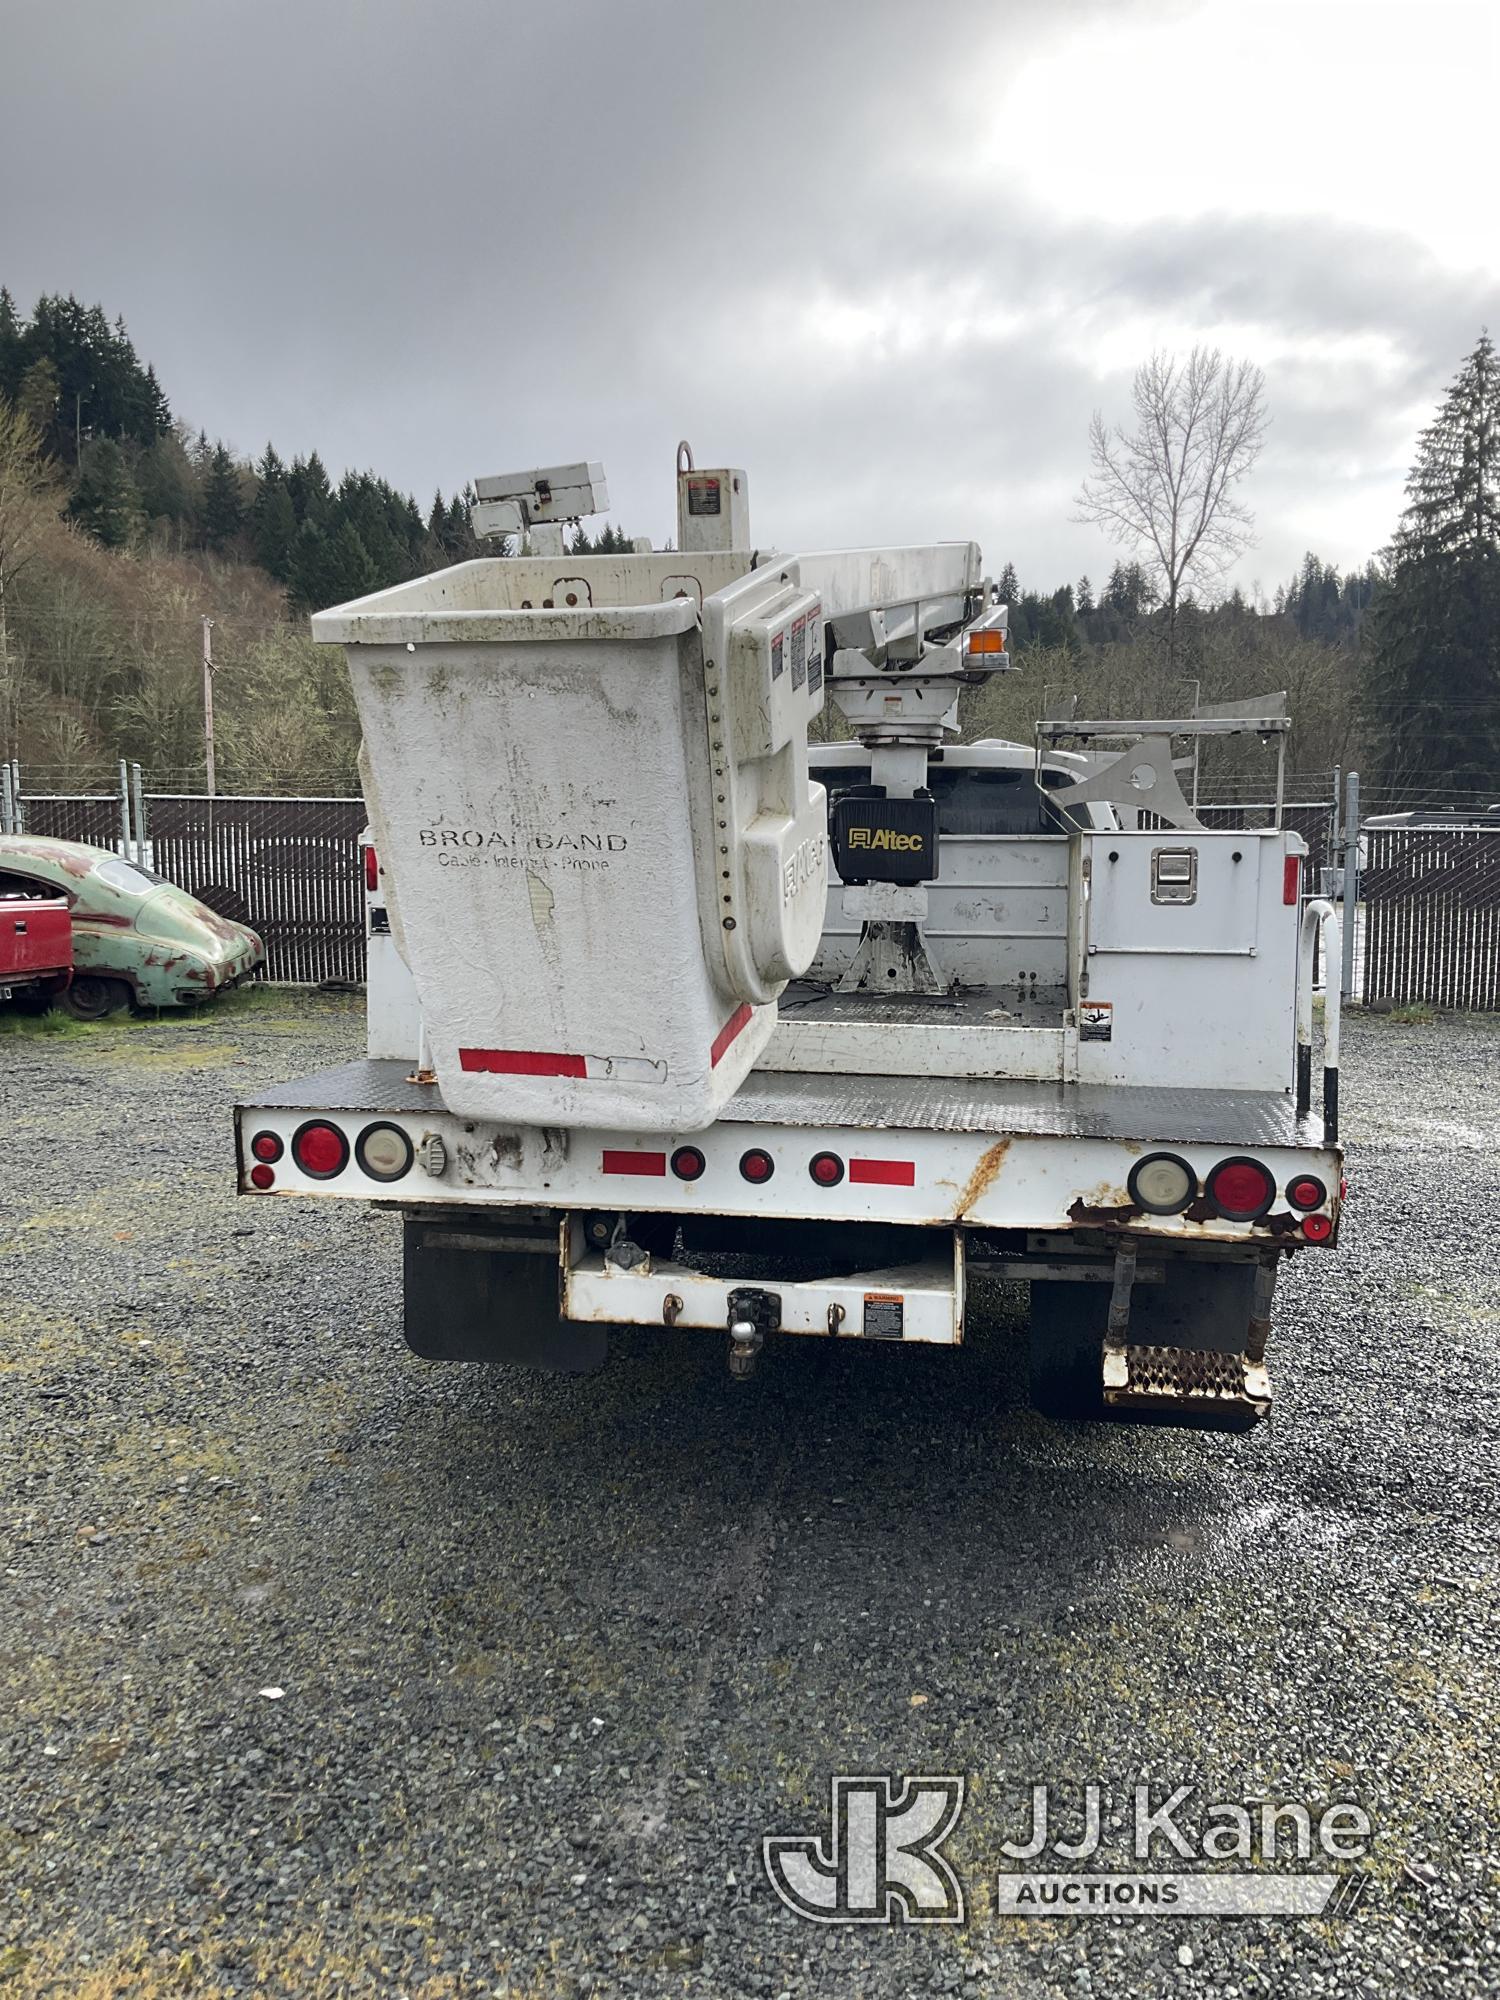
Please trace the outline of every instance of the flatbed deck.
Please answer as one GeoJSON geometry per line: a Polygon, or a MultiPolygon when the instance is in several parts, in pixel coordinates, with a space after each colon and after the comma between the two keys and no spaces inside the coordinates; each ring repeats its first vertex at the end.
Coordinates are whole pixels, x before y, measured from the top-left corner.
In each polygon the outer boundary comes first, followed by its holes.
{"type": "MultiPolygon", "coordinates": [[[[1323,1146],[1323,1120],[1315,1114],[1298,1119],[1291,1094],[944,1078],[843,1076],[758,1071],[751,1074],[723,1111],[720,1123],[1102,1139],[1245,1148],[1323,1146]]],[[[408,1060],[356,1059],[240,1100],[245,1107],[385,1114],[446,1109],[436,1085],[414,1082],[408,1060]]]]}

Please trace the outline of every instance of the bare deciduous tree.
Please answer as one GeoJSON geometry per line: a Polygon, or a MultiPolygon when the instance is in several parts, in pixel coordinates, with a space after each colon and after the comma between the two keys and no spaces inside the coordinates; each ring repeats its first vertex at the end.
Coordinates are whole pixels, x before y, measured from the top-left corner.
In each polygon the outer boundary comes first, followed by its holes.
{"type": "Polygon", "coordinates": [[[1136,430],[1108,426],[1097,411],[1090,426],[1091,475],[1078,494],[1079,519],[1101,526],[1117,542],[1135,549],[1159,580],[1167,617],[1169,664],[1175,665],[1179,606],[1188,587],[1212,583],[1252,542],[1252,516],[1233,491],[1258,458],[1266,423],[1263,374],[1250,361],[1225,359],[1218,349],[1193,348],[1185,363],[1159,351],[1137,370],[1133,384],[1136,430]]]}

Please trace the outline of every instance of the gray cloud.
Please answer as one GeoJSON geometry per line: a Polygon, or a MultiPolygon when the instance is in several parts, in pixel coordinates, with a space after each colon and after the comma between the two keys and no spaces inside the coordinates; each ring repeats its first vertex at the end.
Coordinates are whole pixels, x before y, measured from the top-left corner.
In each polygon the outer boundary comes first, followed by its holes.
{"type": "MultiPolygon", "coordinates": [[[[971,533],[1038,582],[1107,569],[1113,551],[1067,518],[1093,406],[1123,410],[1129,371],[1100,363],[1102,332],[1162,311],[1205,333],[1235,323],[1307,345],[1307,356],[1271,369],[1272,439],[1252,493],[1264,534],[1253,572],[1275,578],[1301,554],[1310,481],[1327,480],[1327,554],[1355,560],[1349,529],[1387,489],[1393,519],[1416,407],[1433,401],[1486,316],[1486,281],[1440,267],[1410,240],[1309,214],[1293,222],[1238,215],[1119,230],[1042,215],[1022,197],[1004,148],[1004,77],[1058,32],[1059,9],[950,0],[919,10],[887,0],[555,4],[134,0],[130,7],[12,0],[0,73],[0,177],[9,194],[0,273],[25,307],[40,289],[72,289],[123,314],[183,416],[247,450],[319,448],[333,466],[370,465],[422,496],[484,470],[587,454],[607,459],[617,519],[637,532],[670,532],[670,451],[685,431],[705,457],[749,466],[759,530],[788,544],[971,533]],[[1325,346],[1374,334],[1389,346],[1388,361],[1325,346]]],[[[1076,38],[1097,8],[1060,10],[1076,38]]]]}

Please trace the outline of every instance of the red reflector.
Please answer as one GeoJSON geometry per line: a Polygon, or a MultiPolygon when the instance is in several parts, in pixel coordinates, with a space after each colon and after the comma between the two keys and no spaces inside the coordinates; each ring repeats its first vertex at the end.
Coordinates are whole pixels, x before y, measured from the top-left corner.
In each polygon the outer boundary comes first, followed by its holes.
{"type": "Polygon", "coordinates": [[[1285,905],[1294,905],[1299,901],[1301,885],[1301,857],[1294,855],[1287,855],[1284,861],[1284,876],[1283,899],[1285,905]]]}
{"type": "Polygon", "coordinates": [[[695,1147],[688,1146],[679,1148],[672,1154],[670,1163],[673,1174],[683,1181],[692,1182],[702,1177],[706,1169],[705,1156],[695,1147]]]}
{"type": "Polygon", "coordinates": [[[643,1152],[605,1149],[602,1156],[603,1171],[607,1174],[665,1177],[667,1169],[667,1160],[665,1152],[643,1152]]]}
{"type": "Polygon", "coordinates": [[[275,1174],[271,1166],[263,1164],[257,1164],[250,1169],[249,1178],[254,1187],[261,1190],[269,1189],[275,1185],[275,1174]]]}
{"type": "Polygon", "coordinates": [[[267,1131],[262,1131],[253,1137],[251,1143],[251,1152],[257,1161],[274,1163],[280,1159],[284,1149],[282,1140],[277,1134],[267,1131]]]}
{"type": "Polygon", "coordinates": [[[378,889],[379,875],[379,866],[377,853],[373,845],[367,845],[364,850],[364,867],[365,885],[368,892],[373,893],[378,889]]]}
{"type": "Polygon", "coordinates": [[[724,1055],[752,1018],[752,1008],[747,1004],[741,1004],[730,1017],[713,1041],[711,1048],[711,1067],[716,1067],[724,1055]]]}
{"type": "Polygon", "coordinates": [[[915,1164],[911,1161],[880,1159],[850,1159],[849,1174],[851,1182],[873,1184],[913,1186],[915,1179],[915,1164]]]}
{"type": "Polygon", "coordinates": [[[838,1155],[830,1152],[824,1152],[815,1156],[809,1163],[809,1172],[816,1184],[826,1187],[837,1185],[843,1180],[845,1171],[844,1164],[838,1155]]]}
{"type": "Polygon", "coordinates": [[[1331,1218],[1322,1214],[1311,1214],[1304,1217],[1301,1226],[1304,1237],[1313,1242],[1326,1241],[1331,1235],[1333,1226],[1331,1218]]]}
{"type": "Polygon", "coordinates": [[[548,1052],[459,1048],[460,1066],[465,1072],[586,1078],[586,1060],[583,1056],[548,1052]]]}
{"type": "Polygon", "coordinates": [[[314,1120],[304,1124],[292,1138],[292,1155],[299,1168],[311,1178],[333,1178],[344,1169],[349,1157],[349,1144],[342,1132],[327,1122],[314,1120]]]}
{"type": "Polygon", "coordinates": [[[759,1149],[751,1149],[742,1156],[739,1167],[742,1177],[753,1184],[761,1184],[768,1181],[774,1173],[774,1162],[769,1154],[759,1149]]]}
{"type": "Polygon", "coordinates": [[[1209,1199],[1222,1215],[1231,1220],[1248,1220],[1256,1218],[1269,1208],[1275,1192],[1274,1182],[1267,1169],[1258,1162],[1250,1159],[1231,1159],[1220,1164],[1209,1174],[1206,1189],[1209,1199]]]}

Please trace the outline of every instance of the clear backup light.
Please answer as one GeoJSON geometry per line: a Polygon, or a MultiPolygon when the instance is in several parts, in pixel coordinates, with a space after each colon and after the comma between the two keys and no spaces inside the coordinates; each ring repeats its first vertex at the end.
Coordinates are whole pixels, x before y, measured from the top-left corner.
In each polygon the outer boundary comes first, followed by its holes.
{"type": "Polygon", "coordinates": [[[1197,1187],[1196,1176],[1186,1162],[1177,1156],[1165,1153],[1157,1153],[1142,1158],[1130,1172],[1128,1191],[1133,1202],[1147,1212],[1166,1215],[1180,1213],[1192,1199],[1197,1187]]]}
{"type": "Polygon", "coordinates": [[[356,1142],[355,1155],[360,1168],[368,1177],[381,1182],[390,1182],[403,1177],[412,1167],[415,1149],[407,1135],[398,1125],[381,1120],[363,1128],[356,1142]]]}

